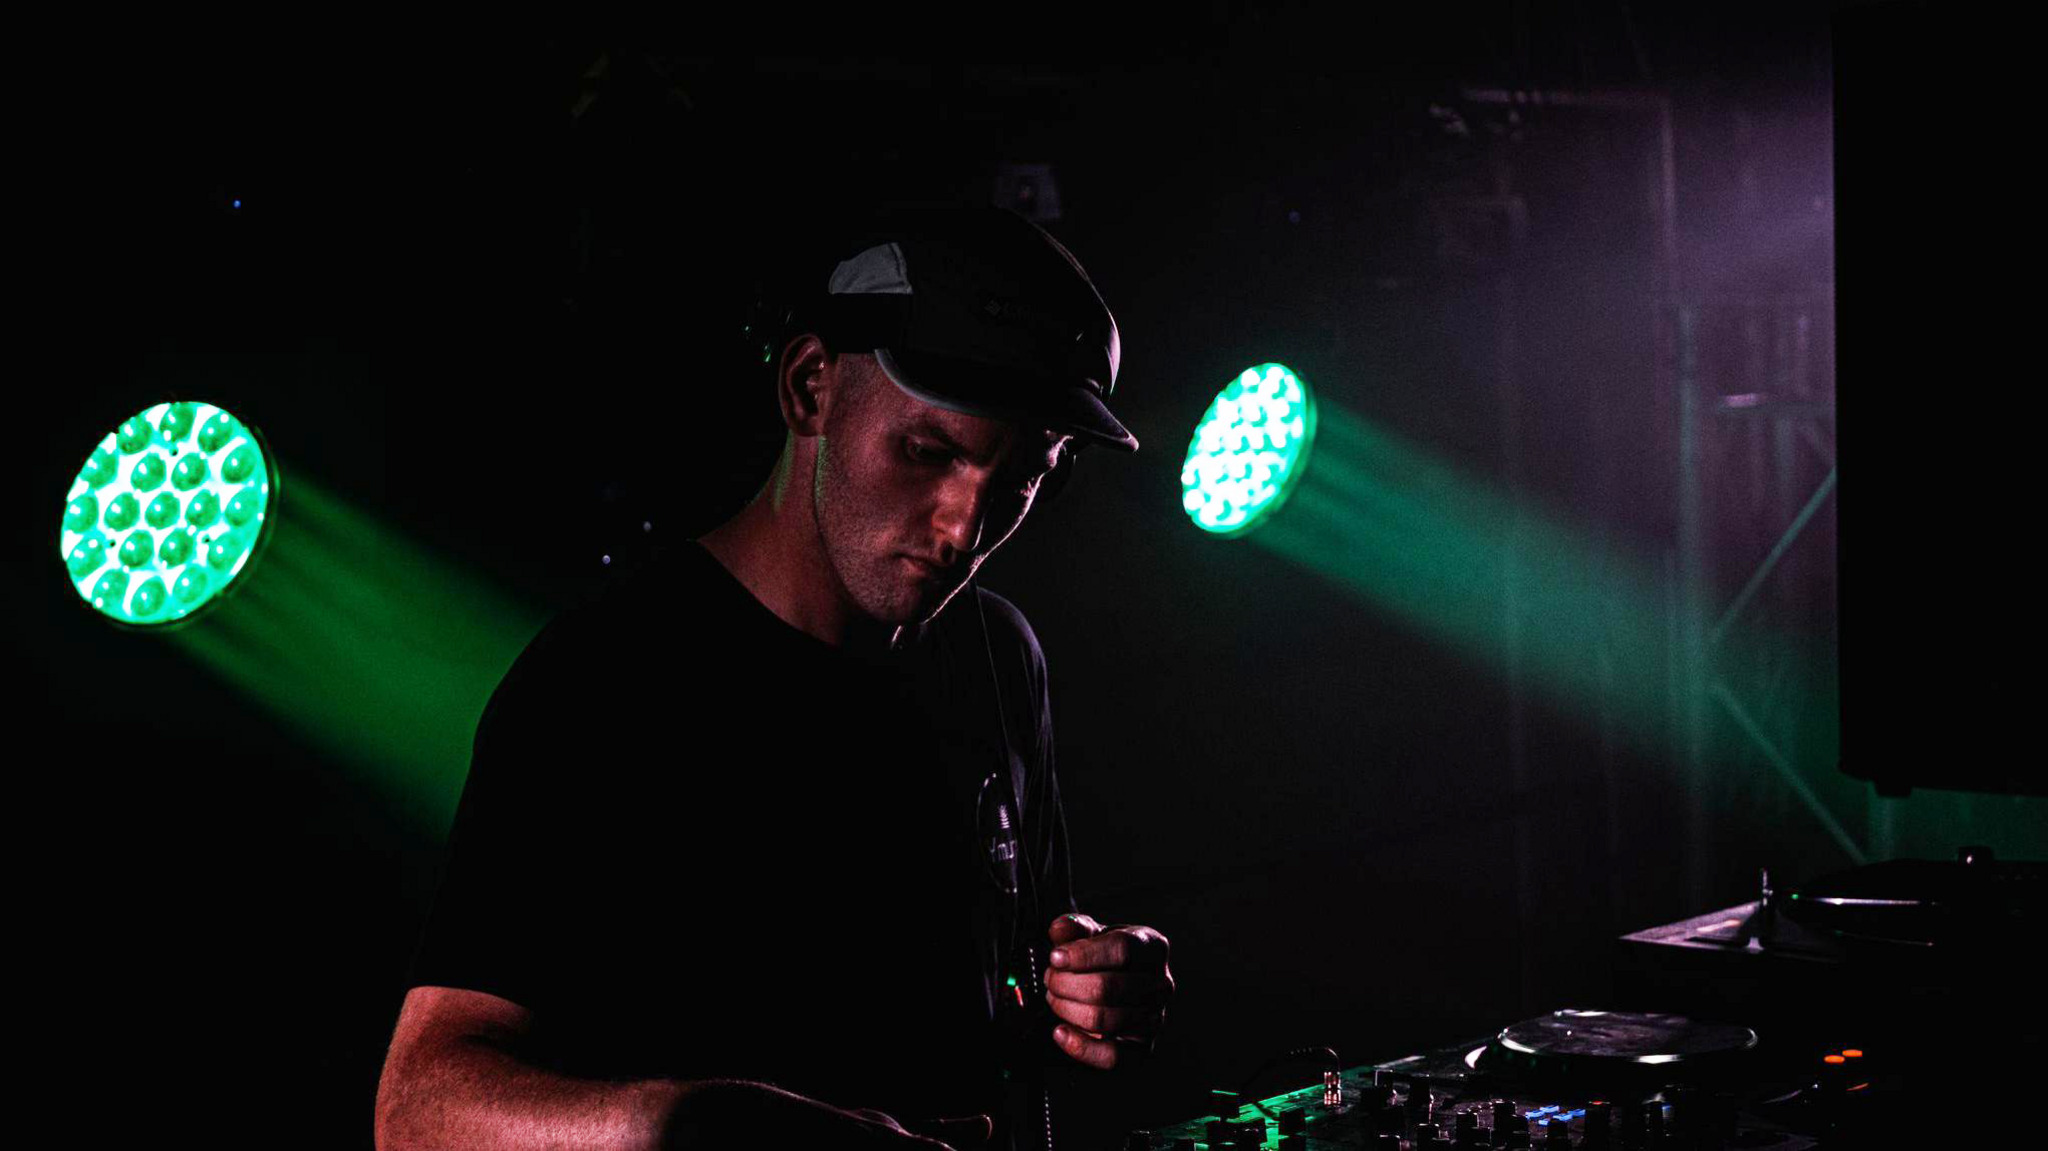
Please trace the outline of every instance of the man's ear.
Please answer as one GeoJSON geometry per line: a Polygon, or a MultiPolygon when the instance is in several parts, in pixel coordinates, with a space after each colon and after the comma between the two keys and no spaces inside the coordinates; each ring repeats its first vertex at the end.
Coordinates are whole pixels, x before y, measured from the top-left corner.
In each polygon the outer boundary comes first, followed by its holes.
{"type": "Polygon", "coordinates": [[[827,387],[820,378],[836,358],[815,334],[806,334],[797,337],[785,345],[776,375],[778,399],[786,425],[798,437],[814,437],[822,434],[827,387]]]}

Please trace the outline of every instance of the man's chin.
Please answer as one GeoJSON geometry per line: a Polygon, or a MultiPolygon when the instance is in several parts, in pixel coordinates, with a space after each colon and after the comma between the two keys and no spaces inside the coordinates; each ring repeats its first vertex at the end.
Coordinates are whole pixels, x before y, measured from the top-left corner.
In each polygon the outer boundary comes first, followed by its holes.
{"type": "Polygon", "coordinates": [[[914,627],[930,623],[941,613],[960,591],[960,586],[917,596],[911,605],[896,614],[902,617],[895,621],[896,626],[914,627]]]}

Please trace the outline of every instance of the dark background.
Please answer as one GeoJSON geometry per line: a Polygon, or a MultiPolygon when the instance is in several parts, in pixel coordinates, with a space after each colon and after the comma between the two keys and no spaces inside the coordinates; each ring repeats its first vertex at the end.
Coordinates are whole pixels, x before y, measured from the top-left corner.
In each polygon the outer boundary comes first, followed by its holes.
{"type": "MultiPolygon", "coordinates": [[[[1865,461],[1867,594],[1839,610],[1834,498],[1827,499],[1752,608],[1805,662],[1730,671],[1788,770],[1712,708],[1643,725],[1558,703],[1509,661],[1459,653],[1249,543],[1204,539],[1176,509],[1184,443],[1213,392],[1246,364],[1283,359],[1342,407],[1675,582],[1694,570],[1710,604],[1730,600],[1834,462],[1837,186],[1845,206],[1843,262],[1899,284],[1882,257],[1943,170],[1924,158],[1968,113],[1893,80],[1934,67],[1955,77],[1982,26],[1902,56],[1923,14],[1896,19],[1845,90],[1828,8],[1475,5],[1361,26],[1219,2],[1108,54],[1022,60],[952,51],[733,53],[646,46],[187,45],[75,62],[50,74],[21,223],[36,256],[16,455],[27,471],[5,574],[24,862],[28,1018],[67,1107],[233,1142],[366,1146],[377,1073],[439,864],[440,838],[340,757],[143,637],[104,628],[56,577],[43,526],[96,435],[171,393],[217,398],[268,433],[286,475],[301,472],[546,617],[655,536],[689,538],[751,496],[782,438],[770,397],[736,334],[759,278],[819,218],[882,203],[1059,201],[1046,225],[1088,265],[1124,332],[1115,408],[1145,447],[1132,459],[1092,454],[986,573],[1031,619],[1047,652],[1082,903],[1105,921],[1152,923],[1171,937],[1181,988],[1164,1048],[1097,1116],[1104,1129],[1193,1118],[1203,1096],[1294,1045],[1333,1044],[1352,1063],[1389,1058],[1561,1006],[1609,1003],[1614,937],[1749,897],[1759,865],[1795,882],[1865,859],[1946,856],[1965,841],[2040,856],[2039,801],[1938,790],[1885,799],[1836,767],[1844,745],[1967,771],[2006,728],[1967,701],[2018,679],[1953,641],[1958,608],[1919,577],[1965,570],[1940,588],[1999,608],[2017,591],[1986,534],[2008,527],[1953,432],[1983,412],[1916,405],[1966,386],[1952,374],[1919,379],[1845,335],[1839,361],[1868,365],[1844,406],[1865,461]],[[1696,309],[1694,396],[1758,395],[1785,408],[1704,423],[1693,473],[1679,467],[1678,309],[1696,309]],[[1870,654],[1871,727],[1838,722],[1841,617],[1870,654]],[[1620,107],[1489,102],[1485,90],[1637,93],[1620,107]],[[1951,645],[1905,683],[1886,625],[1951,645]],[[521,477],[519,498],[439,498],[447,476],[521,477]]],[[[743,765],[771,752],[765,733],[698,732],[702,746],[743,765]]],[[[1969,286],[1904,277],[1933,318],[1969,286]]],[[[418,786],[451,806],[463,764],[418,786]]],[[[1905,289],[1868,295],[1887,330],[1905,289]]]]}

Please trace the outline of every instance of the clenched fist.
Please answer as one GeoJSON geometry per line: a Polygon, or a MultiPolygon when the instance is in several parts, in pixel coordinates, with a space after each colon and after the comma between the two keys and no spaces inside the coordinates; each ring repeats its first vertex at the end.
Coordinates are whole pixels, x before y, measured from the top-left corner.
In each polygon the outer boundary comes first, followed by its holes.
{"type": "Polygon", "coordinates": [[[1048,1006],[1063,1022],[1055,1029],[1054,1040],[1075,1061],[1106,1071],[1151,1051],[1175,986],[1168,964],[1170,945],[1164,934],[1143,925],[1105,927],[1083,913],[1055,918],[1047,933],[1054,947],[1046,980],[1048,1006]]]}

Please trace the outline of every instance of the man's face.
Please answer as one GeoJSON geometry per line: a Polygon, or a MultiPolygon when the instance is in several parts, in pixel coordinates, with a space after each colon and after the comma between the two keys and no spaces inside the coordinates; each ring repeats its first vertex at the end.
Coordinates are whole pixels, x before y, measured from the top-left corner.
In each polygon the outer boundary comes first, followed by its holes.
{"type": "Polygon", "coordinates": [[[825,554],[849,600],[862,613],[884,624],[911,625],[933,618],[1026,517],[1042,477],[1056,464],[1070,437],[1039,429],[956,413],[922,403],[891,383],[871,355],[838,356],[840,395],[828,412],[813,479],[815,518],[825,554]]]}

